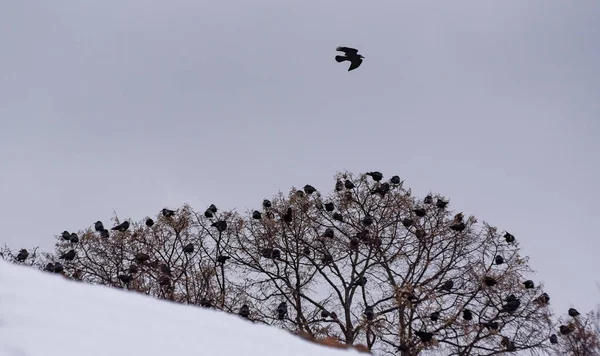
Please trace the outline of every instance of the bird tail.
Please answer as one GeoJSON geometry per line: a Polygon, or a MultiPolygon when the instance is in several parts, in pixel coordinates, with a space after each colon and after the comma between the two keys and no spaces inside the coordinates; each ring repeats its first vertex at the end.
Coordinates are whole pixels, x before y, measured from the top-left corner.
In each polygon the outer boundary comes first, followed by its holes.
{"type": "Polygon", "coordinates": [[[344,61],[347,60],[347,57],[339,55],[338,54],[335,58],[335,60],[339,63],[344,61]]]}

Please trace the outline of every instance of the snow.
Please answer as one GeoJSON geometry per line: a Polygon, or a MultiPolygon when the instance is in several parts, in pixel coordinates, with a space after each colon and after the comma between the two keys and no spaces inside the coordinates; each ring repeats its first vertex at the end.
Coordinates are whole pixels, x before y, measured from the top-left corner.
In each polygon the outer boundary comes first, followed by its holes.
{"type": "Polygon", "coordinates": [[[0,356],[117,356],[121,355],[168,356],[204,355],[221,356],[239,355],[252,356],[310,355],[315,356],[341,356],[350,353],[361,354],[354,350],[342,350],[330,348],[307,342],[283,330],[261,324],[254,324],[236,315],[159,300],[139,294],[102,286],[79,283],[29,267],[16,265],[0,260],[0,356]]]}

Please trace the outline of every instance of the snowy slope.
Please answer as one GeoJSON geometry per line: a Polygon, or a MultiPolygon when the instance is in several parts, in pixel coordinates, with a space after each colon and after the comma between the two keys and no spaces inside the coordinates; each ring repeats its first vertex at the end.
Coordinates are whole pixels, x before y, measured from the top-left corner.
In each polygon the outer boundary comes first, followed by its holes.
{"type": "Polygon", "coordinates": [[[157,300],[149,297],[106,287],[83,284],[66,280],[61,276],[53,275],[0,260],[0,356],[123,356],[185,356],[190,355],[231,356],[235,355],[254,356],[279,356],[284,355],[341,356],[359,352],[333,349],[310,343],[277,328],[252,323],[235,315],[157,300]]]}

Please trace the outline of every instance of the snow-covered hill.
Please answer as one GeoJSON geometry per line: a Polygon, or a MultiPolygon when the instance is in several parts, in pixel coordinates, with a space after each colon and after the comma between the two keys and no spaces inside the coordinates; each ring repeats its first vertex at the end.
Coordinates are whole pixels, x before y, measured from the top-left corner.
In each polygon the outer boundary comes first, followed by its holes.
{"type": "Polygon", "coordinates": [[[10,264],[0,259],[0,356],[185,356],[235,356],[239,355],[250,356],[339,356],[359,353],[354,350],[339,350],[310,343],[277,328],[252,323],[237,316],[215,311],[158,300],[138,294],[101,286],[89,285],[66,280],[62,276],[52,275],[31,268],[10,264]]]}

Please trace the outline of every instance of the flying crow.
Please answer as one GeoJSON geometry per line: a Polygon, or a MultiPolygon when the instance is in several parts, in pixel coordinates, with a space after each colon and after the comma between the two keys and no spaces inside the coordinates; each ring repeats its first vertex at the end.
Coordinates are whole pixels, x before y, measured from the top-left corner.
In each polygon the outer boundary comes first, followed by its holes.
{"type": "Polygon", "coordinates": [[[346,56],[338,55],[335,58],[338,63],[350,60],[351,64],[348,70],[349,71],[353,70],[359,67],[363,61],[364,56],[358,54],[358,50],[353,48],[347,47],[337,47],[336,50],[339,51],[344,52],[346,56]]]}

